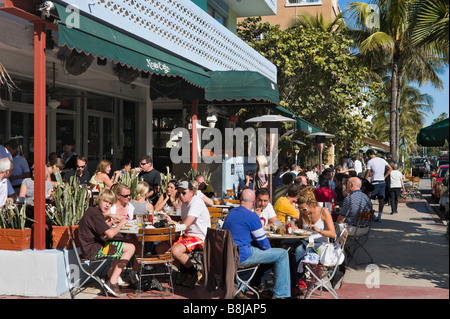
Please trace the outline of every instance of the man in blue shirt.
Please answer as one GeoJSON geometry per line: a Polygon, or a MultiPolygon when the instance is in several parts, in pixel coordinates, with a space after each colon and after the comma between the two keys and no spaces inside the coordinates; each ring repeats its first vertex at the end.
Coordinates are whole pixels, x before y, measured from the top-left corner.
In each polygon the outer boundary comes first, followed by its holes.
{"type": "Polygon", "coordinates": [[[291,297],[290,277],[289,258],[286,250],[279,248],[272,248],[269,241],[266,236],[259,218],[257,214],[251,211],[254,207],[255,201],[255,191],[246,188],[241,195],[241,206],[231,210],[227,216],[222,229],[230,231],[235,243],[239,248],[240,256],[240,266],[255,264],[273,264],[275,282],[273,294],[274,298],[287,298],[291,297]],[[256,246],[251,245],[256,241],[256,246]]]}
{"type": "MultiPolygon", "coordinates": [[[[339,215],[336,222],[341,225],[345,223],[350,235],[356,230],[354,228],[357,222],[357,216],[358,212],[363,211],[370,211],[372,208],[372,204],[370,198],[360,190],[362,183],[360,178],[356,177],[353,177],[348,180],[347,185],[348,196],[344,198],[342,206],[340,210],[339,215]]],[[[360,234],[361,230],[357,232],[360,234]]]]}

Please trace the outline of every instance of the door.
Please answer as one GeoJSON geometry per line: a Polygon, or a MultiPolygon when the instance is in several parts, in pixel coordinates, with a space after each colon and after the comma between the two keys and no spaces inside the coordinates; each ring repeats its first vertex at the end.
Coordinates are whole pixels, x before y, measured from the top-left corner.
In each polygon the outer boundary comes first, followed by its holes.
{"type": "Polygon", "coordinates": [[[88,167],[90,172],[93,173],[96,169],[99,162],[104,159],[111,161],[113,164],[113,169],[115,164],[114,157],[114,146],[118,144],[114,132],[114,118],[109,116],[101,115],[88,115],[88,167]]]}

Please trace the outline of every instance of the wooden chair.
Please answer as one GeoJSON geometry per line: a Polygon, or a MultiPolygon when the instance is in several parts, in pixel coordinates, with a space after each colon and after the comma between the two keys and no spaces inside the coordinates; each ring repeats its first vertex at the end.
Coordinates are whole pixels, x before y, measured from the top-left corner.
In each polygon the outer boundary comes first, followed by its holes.
{"type": "Polygon", "coordinates": [[[216,207],[208,207],[209,212],[211,220],[211,228],[215,229],[219,229],[221,228],[220,225],[219,220],[222,220],[223,216],[222,208],[216,207]]]}
{"type": "Polygon", "coordinates": [[[140,297],[142,290],[142,277],[147,276],[159,276],[168,275],[169,279],[169,283],[172,299],[174,296],[174,288],[172,274],[173,255],[171,250],[168,252],[163,254],[151,253],[146,255],[144,252],[145,243],[150,243],[151,248],[156,242],[167,241],[171,247],[176,238],[176,234],[173,227],[166,227],[168,228],[140,229],[138,237],[141,237],[142,246],[141,251],[141,256],[137,256],[136,258],[140,265],[138,295],[140,297]],[[144,274],[144,265],[166,265],[167,271],[162,273],[152,272],[144,274]]]}
{"type": "Polygon", "coordinates": [[[235,195],[235,193],[233,189],[227,189],[226,192],[227,192],[227,196],[230,197],[234,197],[235,195]]]}
{"type": "Polygon", "coordinates": [[[240,204],[240,200],[226,199],[225,199],[222,201],[234,204],[240,204]]]}

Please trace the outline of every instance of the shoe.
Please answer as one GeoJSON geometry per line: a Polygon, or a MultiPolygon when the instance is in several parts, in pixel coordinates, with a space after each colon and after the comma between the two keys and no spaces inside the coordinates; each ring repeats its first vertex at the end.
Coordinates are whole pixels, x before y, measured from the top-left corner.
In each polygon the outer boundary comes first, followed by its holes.
{"type": "Polygon", "coordinates": [[[239,291],[234,297],[234,299],[244,300],[248,299],[250,299],[241,292],[243,291],[239,291]]]}
{"type": "Polygon", "coordinates": [[[291,294],[294,295],[302,295],[304,291],[306,291],[308,288],[306,282],[302,279],[300,279],[295,287],[295,288],[292,289],[291,294]]]}
{"type": "Polygon", "coordinates": [[[193,287],[202,277],[202,273],[199,271],[197,271],[194,275],[188,274],[186,274],[186,277],[182,284],[183,286],[188,287],[193,287]]]}
{"type": "Polygon", "coordinates": [[[126,297],[126,294],[122,292],[118,284],[112,284],[108,279],[105,284],[104,282],[104,285],[108,292],[118,298],[122,298],[126,297]]]}

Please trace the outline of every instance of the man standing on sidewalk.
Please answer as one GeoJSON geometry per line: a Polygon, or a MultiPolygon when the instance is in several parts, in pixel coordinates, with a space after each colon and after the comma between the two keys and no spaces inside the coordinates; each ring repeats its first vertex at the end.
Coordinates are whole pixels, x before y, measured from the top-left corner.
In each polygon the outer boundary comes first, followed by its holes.
{"type": "Polygon", "coordinates": [[[378,199],[379,205],[379,211],[378,215],[375,219],[375,221],[380,221],[382,214],[384,205],[385,193],[386,186],[385,181],[386,177],[390,175],[392,168],[387,161],[383,159],[376,156],[374,150],[370,149],[366,153],[369,159],[367,163],[367,169],[365,174],[365,178],[368,179],[370,175],[370,181],[374,188],[371,195],[371,199],[378,199]]]}

